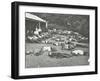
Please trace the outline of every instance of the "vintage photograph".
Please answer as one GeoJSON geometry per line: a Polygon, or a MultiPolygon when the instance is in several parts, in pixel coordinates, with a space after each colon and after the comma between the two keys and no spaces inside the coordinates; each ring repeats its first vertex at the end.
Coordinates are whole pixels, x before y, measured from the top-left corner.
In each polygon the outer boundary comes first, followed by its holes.
{"type": "Polygon", "coordinates": [[[11,12],[12,18],[11,20],[12,24],[11,29],[12,33],[11,42],[11,50],[12,48],[11,55],[11,77],[14,79],[38,78],[48,77],[67,76],[80,75],[84,75],[97,74],[98,72],[98,60],[98,56],[97,52],[98,46],[97,38],[98,36],[97,32],[98,28],[97,26],[98,22],[97,17],[98,19],[98,7],[94,6],[77,5],[56,4],[42,3],[22,2],[12,2],[12,14],[11,12]]]}
{"type": "Polygon", "coordinates": [[[89,15],[82,15],[74,14],[76,15],[68,14],[44,13],[43,13],[25,12],[25,68],[32,68],[49,67],[55,67],[70,66],[74,66],[89,65],[89,61],[88,63],[89,57],[89,15]]]}

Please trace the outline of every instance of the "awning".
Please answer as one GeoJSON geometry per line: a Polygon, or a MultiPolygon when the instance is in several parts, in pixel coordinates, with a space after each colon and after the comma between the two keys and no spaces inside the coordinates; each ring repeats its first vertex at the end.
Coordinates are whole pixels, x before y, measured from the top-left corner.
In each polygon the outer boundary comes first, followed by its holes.
{"type": "Polygon", "coordinates": [[[28,13],[26,13],[25,17],[31,19],[36,20],[42,22],[46,22],[46,20],[44,20],[41,18],[35,15],[28,13]]]}

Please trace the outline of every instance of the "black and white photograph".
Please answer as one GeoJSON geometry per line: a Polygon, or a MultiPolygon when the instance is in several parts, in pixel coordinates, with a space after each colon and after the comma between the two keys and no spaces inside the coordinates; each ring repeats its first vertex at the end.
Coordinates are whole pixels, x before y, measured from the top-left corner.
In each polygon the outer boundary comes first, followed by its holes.
{"type": "Polygon", "coordinates": [[[74,66],[78,66],[89,65],[89,54],[90,56],[89,49],[89,15],[84,15],[74,14],[76,15],[68,14],[44,13],[43,13],[25,12],[25,67],[28,68],[36,68],[47,67],[51,67],[74,66]]]}
{"type": "Polygon", "coordinates": [[[41,3],[37,3],[17,2],[13,2],[12,5],[12,58],[12,72],[11,70],[12,78],[16,79],[25,78],[37,78],[48,77],[63,76],[80,75],[93,74],[97,74],[97,7],[92,6],[68,5],[55,4],[41,3]]]}

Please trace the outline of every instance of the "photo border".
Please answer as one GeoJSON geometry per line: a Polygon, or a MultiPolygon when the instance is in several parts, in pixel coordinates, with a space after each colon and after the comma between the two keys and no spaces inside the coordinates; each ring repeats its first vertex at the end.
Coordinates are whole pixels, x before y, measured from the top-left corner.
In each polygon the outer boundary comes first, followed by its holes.
{"type": "Polygon", "coordinates": [[[85,75],[92,74],[96,74],[98,73],[98,69],[97,65],[98,66],[97,62],[98,58],[97,52],[98,50],[97,46],[98,42],[97,39],[98,41],[97,34],[97,23],[98,25],[97,16],[98,10],[96,6],[89,6],[73,5],[55,4],[43,3],[39,3],[23,2],[12,2],[11,11],[12,9],[11,14],[11,21],[12,19],[11,24],[12,25],[11,32],[12,30],[11,34],[12,38],[11,36],[11,48],[12,46],[11,50],[12,54],[11,52],[11,77],[14,79],[19,79],[32,78],[36,78],[51,77],[65,76],[80,75],[85,75]],[[95,10],[95,71],[83,72],[67,73],[51,74],[36,75],[32,75],[20,76],[19,73],[19,7],[20,5],[29,6],[35,6],[50,7],[64,8],[68,8],[81,9],[90,9],[95,10]]]}

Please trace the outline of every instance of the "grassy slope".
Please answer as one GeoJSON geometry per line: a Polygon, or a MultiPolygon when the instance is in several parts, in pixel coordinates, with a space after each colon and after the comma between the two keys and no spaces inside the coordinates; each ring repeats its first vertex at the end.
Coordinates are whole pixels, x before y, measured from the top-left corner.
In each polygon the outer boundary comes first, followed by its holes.
{"type": "MultiPolygon", "coordinates": [[[[75,56],[68,58],[64,58],[58,59],[49,57],[46,51],[45,53],[39,56],[35,56],[34,54],[26,55],[26,63],[25,61],[26,65],[25,63],[26,67],[26,68],[30,68],[43,67],[49,67],[64,66],[68,66],[83,65],[88,65],[89,64],[88,61],[89,56],[75,56]]],[[[43,44],[33,44],[27,43],[26,46],[26,50],[30,50],[39,49],[43,46],[46,46],[43,44]]],[[[86,48],[74,48],[77,49],[81,49],[85,51],[86,52],[88,52],[88,49],[86,48]]],[[[67,51],[62,51],[69,54],[70,54],[71,51],[65,50],[67,51]]],[[[57,47],[58,50],[61,51],[60,48],[61,47],[57,47]]],[[[48,46],[50,46],[49,44],[48,46]]]]}

